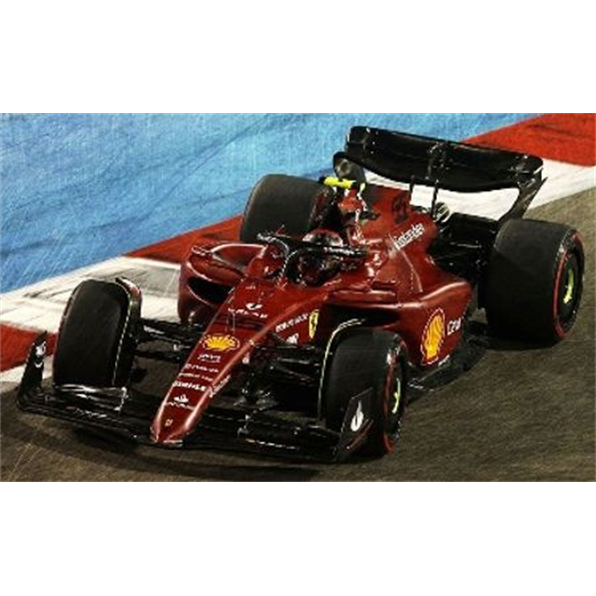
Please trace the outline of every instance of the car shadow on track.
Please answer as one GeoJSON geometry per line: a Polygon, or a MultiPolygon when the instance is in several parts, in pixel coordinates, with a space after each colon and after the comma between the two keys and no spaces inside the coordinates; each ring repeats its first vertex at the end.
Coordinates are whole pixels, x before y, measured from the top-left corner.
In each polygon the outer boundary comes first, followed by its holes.
{"type": "Polygon", "coordinates": [[[21,413],[16,407],[16,395],[12,392],[2,396],[2,456],[3,480],[59,480],[66,466],[71,470],[68,474],[70,480],[100,481],[111,480],[119,481],[138,480],[172,481],[183,480],[235,481],[301,481],[310,480],[319,473],[318,469],[305,465],[281,464],[273,460],[199,450],[187,451],[160,451],[154,448],[141,446],[122,440],[84,429],[74,429],[59,421],[36,418],[21,413]],[[21,457],[26,448],[32,456],[21,457]],[[73,458],[81,464],[72,463],[73,458]],[[44,458],[38,457],[44,451],[44,458]]]}
{"type": "Polygon", "coordinates": [[[549,347],[556,345],[554,341],[552,344],[538,343],[534,343],[512,339],[502,338],[491,334],[487,324],[484,319],[484,313],[480,313],[480,318],[472,321],[469,325],[469,332],[483,343],[486,351],[503,352],[526,352],[539,350],[543,350],[549,347]]]}

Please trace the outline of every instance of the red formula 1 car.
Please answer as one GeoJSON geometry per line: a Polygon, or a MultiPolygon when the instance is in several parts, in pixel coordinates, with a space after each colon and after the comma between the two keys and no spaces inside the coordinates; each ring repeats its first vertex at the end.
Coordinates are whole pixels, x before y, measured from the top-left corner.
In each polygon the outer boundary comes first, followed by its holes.
{"type": "Polygon", "coordinates": [[[238,242],[194,247],[181,269],[178,324],[141,318],[141,290],[127,280],[84,282],[75,290],[63,316],[54,359],[52,388],[41,386],[46,337],[42,336],[33,345],[19,393],[19,405],[25,410],[119,433],[144,443],[165,447],[210,447],[254,450],[339,461],[360,450],[377,456],[391,451],[397,442],[406,404],[426,390],[447,382],[479,360],[487,337],[498,335],[534,343],[553,343],[564,338],[574,325],[581,299],[584,257],[579,234],[564,225],[521,219],[543,183],[540,158],[375,129],[354,128],[349,135],[345,151],[335,156],[335,177],[317,181],[279,175],[264,177],[249,197],[238,242]],[[440,190],[474,192],[513,188],[520,192],[511,209],[499,221],[451,212],[439,201],[440,190]],[[424,208],[411,205],[412,190],[420,184],[435,189],[431,206],[424,208]],[[169,370],[158,396],[146,391],[147,380],[157,370],[169,370]],[[404,189],[365,183],[369,172],[404,185],[404,189]],[[484,308],[488,324],[471,322],[472,315],[484,308]]]}

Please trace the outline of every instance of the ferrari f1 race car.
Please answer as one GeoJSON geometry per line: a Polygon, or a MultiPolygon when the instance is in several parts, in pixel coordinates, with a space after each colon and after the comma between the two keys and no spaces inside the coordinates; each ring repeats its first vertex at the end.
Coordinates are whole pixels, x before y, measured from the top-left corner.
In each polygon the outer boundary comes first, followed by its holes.
{"type": "Polygon", "coordinates": [[[490,336],[550,345],[565,338],[573,327],[581,303],[584,255],[578,232],[563,225],[522,218],[544,183],[541,158],[383,130],[357,127],[350,131],[345,149],[334,157],[335,175],[317,181],[282,175],[268,175],[257,184],[247,202],[238,242],[195,246],[181,267],[177,323],[142,318],[142,291],[128,280],[85,281],[74,291],[63,316],[56,345],[51,388],[41,384],[47,336],[42,335],[33,344],[17,398],[21,409],[116,433],[141,443],[167,448],[197,447],[253,451],[338,462],[358,452],[378,457],[394,450],[407,404],[425,392],[449,381],[478,362],[490,336]],[[516,198],[508,212],[496,220],[451,211],[441,199],[441,191],[471,193],[513,188],[516,198]],[[165,367],[170,371],[160,395],[149,394],[145,377],[165,367]],[[425,186],[433,197],[426,206],[415,206],[411,201],[414,190],[425,186]]]}

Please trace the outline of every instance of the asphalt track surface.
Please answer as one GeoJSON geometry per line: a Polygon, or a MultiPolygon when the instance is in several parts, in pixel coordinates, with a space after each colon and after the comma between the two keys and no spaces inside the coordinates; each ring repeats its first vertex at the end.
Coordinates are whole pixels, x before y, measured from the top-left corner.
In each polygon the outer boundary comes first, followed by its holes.
{"type": "Polygon", "coordinates": [[[464,376],[411,405],[406,415],[402,439],[395,453],[375,461],[356,460],[342,465],[298,464],[252,456],[204,451],[174,452],[110,442],[99,436],[58,421],[23,414],[16,407],[14,390],[1,396],[1,477],[3,481],[180,481],[197,480],[220,481],[594,481],[596,476],[595,437],[595,307],[594,298],[596,191],[591,191],[553,203],[532,211],[532,217],[567,223],[578,228],[584,237],[587,259],[583,306],[573,336],[553,348],[537,349],[522,345],[495,345],[475,368],[464,376]]]}

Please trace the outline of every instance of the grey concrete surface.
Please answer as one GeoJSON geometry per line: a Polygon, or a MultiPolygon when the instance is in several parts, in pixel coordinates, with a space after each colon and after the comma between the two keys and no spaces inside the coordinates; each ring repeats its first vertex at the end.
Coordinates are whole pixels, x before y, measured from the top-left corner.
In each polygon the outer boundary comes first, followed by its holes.
{"type": "Polygon", "coordinates": [[[47,481],[70,480],[107,481],[178,481],[189,480],[226,481],[560,481],[593,481],[595,477],[595,340],[594,265],[596,194],[593,190],[534,210],[532,217],[564,222],[577,227],[584,237],[588,256],[583,305],[574,334],[566,341],[550,349],[530,349],[523,346],[493,348],[476,368],[450,385],[439,390],[412,405],[407,412],[402,440],[395,453],[377,461],[355,461],[341,465],[292,464],[250,456],[204,452],[167,452],[115,443],[60,422],[23,414],[16,409],[14,390],[1,396],[1,477],[3,481],[47,481]]]}

